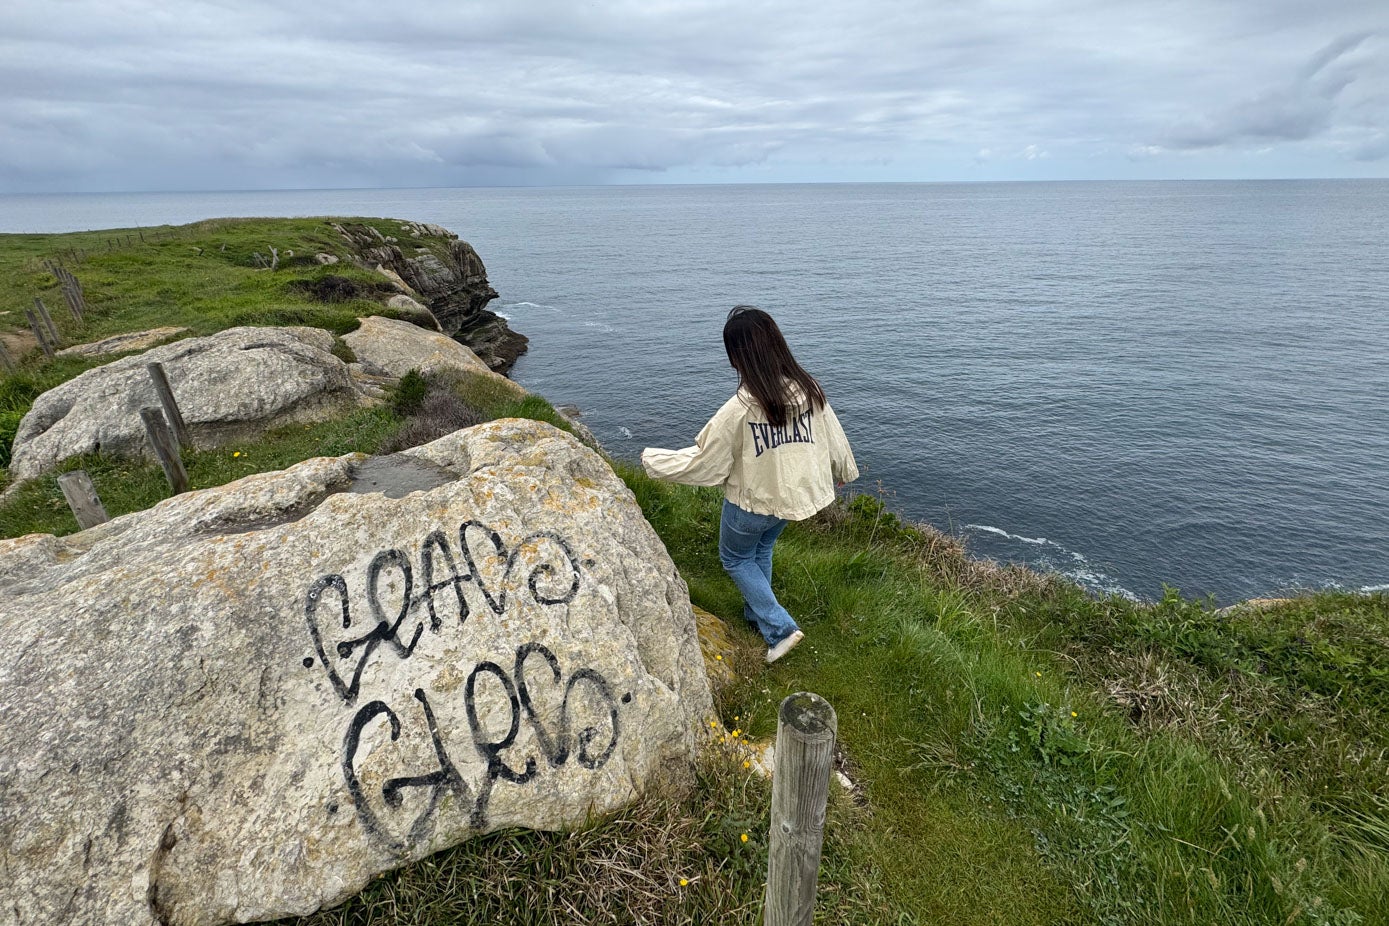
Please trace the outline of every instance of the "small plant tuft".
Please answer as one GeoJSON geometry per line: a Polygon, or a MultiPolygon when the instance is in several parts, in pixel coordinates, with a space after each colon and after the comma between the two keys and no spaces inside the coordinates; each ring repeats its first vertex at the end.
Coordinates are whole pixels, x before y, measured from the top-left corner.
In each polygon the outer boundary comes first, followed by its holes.
{"type": "Polygon", "coordinates": [[[397,415],[407,417],[418,413],[431,385],[418,370],[412,369],[405,373],[395,385],[391,400],[393,408],[397,415]]]}

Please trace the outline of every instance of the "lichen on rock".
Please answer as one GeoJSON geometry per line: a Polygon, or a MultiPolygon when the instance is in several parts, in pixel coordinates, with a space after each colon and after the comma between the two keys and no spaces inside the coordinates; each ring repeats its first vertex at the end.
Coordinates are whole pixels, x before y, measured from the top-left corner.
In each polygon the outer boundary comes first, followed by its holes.
{"type": "Polygon", "coordinates": [[[408,494],[348,491],[364,464],[361,454],[315,460],[176,498],[70,537],[33,536],[0,542],[0,625],[16,657],[0,665],[0,854],[6,880],[0,905],[21,924],[222,924],[304,914],[345,899],[380,873],[478,834],[502,827],[558,828],[627,803],[668,764],[692,759],[712,706],[686,587],[632,495],[598,454],[546,424],[509,418],[461,431],[399,455],[432,476],[408,494]]]}

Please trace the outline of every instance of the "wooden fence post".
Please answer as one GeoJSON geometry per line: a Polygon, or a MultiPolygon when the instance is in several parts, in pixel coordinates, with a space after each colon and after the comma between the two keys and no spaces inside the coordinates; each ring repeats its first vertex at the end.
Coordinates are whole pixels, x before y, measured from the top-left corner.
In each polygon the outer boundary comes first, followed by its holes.
{"type": "Polygon", "coordinates": [[[780,705],[775,750],[767,883],[764,916],[764,926],[812,926],[831,766],[837,732],[837,718],[833,707],[817,694],[802,692],[788,696],[780,705]]]}
{"type": "Polygon", "coordinates": [[[140,413],[147,435],[174,494],[179,494],[188,490],[189,480],[181,459],[177,442],[160,409],[151,405],[141,408],[140,413]]]}
{"type": "Polygon", "coordinates": [[[172,391],[171,386],[161,363],[154,362],[147,364],[147,371],[158,395],[166,420],[172,428],[174,435],[181,447],[192,447],[188,430],[172,391]]]}
{"type": "Polygon", "coordinates": [[[48,341],[46,333],[43,328],[40,321],[36,318],[32,310],[25,308],[25,315],[29,325],[45,354],[50,359],[54,357],[54,352],[48,341]]]}
{"type": "Polygon", "coordinates": [[[86,529],[107,522],[109,518],[88,475],[84,470],[75,470],[59,476],[57,481],[81,529],[86,529]]]}
{"type": "Polygon", "coordinates": [[[55,346],[61,341],[60,336],[52,319],[48,311],[41,298],[35,297],[35,308],[38,315],[45,325],[49,332],[55,346]]]}
{"type": "Polygon", "coordinates": [[[75,286],[70,284],[63,284],[61,290],[71,314],[76,322],[83,323],[83,316],[79,302],[79,298],[75,286]]]}

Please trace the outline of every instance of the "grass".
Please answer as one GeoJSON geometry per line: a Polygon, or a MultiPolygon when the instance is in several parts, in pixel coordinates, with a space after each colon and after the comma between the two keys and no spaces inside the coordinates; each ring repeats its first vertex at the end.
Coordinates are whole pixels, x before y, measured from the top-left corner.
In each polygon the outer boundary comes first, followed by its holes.
{"type": "MultiPolygon", "coordinates": [[[[0,337],[28,336],[24,313],[41,297],[66,345],[100,340],[111,335],[168,326],[186,327],[191,337],[242,325],[305,325],[323,328],[340,335],[356,328],[358,317],[369,314],[397,317],[400,313],[380,303],[383,276],[350,263],[350,248],[326,218],[298,219],[219,219],[175,227],[110,230],[59,235],[0,234],[0,313],[0,337]],[[79,278],[89,310],[79,324],[68,311],[57,280],[45,264],[58,260],[79,278]],[[259,268],[255,254],[268,255],[271,245],[280,251],[280,266],[274,271],[259,268]],[[319,252],[337,256],[340,262],[324,267],[314,259],[319,252]],[[328,277],[344,279],[351,285],[320,287],[328,277]],[[330,295],[333,302],[313,296],[316,287],[330,295]],[[345,291],[356,291],[361,298],[340,298],[345,291]]],[[[19,358],[12,339],[9,352],[21,367],[0,383],[0,468],[8,465],[11,442],[23,415],[39,393],[111,358],[95,360],[45,359],[36,346],[19,358]]],[[[443,239],[410,237],[397,222],[380,219],[337,219],[368,224],[395,238],[406,255],[421,247],[442,251],[443,239]]]]}
{"type": "MultiPolygon", "coordinates": [[[[734,624],[735,649],[725,655],[739,679],[716,696],[718,738],[689,777],[661,782],[630,807],[566,833],[494,832],[383,877],[340,907],[288,922],[300,926],[394,926],[473,923],[759,923],[766,856],[768,785],[748,769],[742,739],[771,737],[779,700],[794,691],[815,690],[837,709],[843,762],[855,791],[831,790],[816,922],[854,924],[1389,924],[1389,595],[1320,594],[1269,607],[1226,610],[1170,592],[1156,604],[1093,598],[1062,580],[970,558],[956,539],[900,521],[876,496],[858,496],[788,529],[776,551],[776,591],[808,633],[803,645],[772,668],[762,665],[760,640],[741,623],[742,602],[715,554],[719,493],[653,482],[634,466],[616,466],[682,572],[694,601],[734,624]]],[[[287,282],[322,274],[315,264],[257,272],[249,255],[269,243],[301,255],[340,246],[322,219],[189,225],[147,245],[97,255],[103,235],[0,238],[0,272],[25,284],[0,291],[0,311],[10,310],[46,281],[40,258],[67,246],[89,249],[77,271],[96,310],[73,339],[176,322],[202,333],[249,319],[304,320],[342,332],[357,306],[306,301],[287,282]]],[[[330,422],[275,431],[253,444],[184,455],[195,487],[211,486],[310,457],[406,447],[466,421],[522,415],[569,427],[540,396],[517,397],[488,377],[410,377],[385,404],[330,422]]],[[[144,509],[168,494],[155,464],[88,457],[81,461],[112,514],[144,509]]],[[[0,535],[76,530],[52,475],[20,487],[0,504],[0,535]]],[[[30,356],[18,373],[0,380],[0,433],[39,393],[95,364],[30,356]]]]}
{"type": "MultiPolygon", "coordinates": [[[[1089,598],[1060,580],[971,560],[953,539],[900,522],[873,498],[862,497],[788,530],[777,550],[777,591],[807,629],[807,642],[775,667],[761,669],[754,635],[740,630],[740,682],[719,696],[720,717],[754,737],[771,737],[780,699],[797,690],[815,690],[837,707],[841,743],[859,794],[831,808],[817,921],[853,923],[1383,923],[1389,910],[1385,738],[1389,706],[1382,670],[1389,597],[1326,594],[1264,611],[1219,612],[1172,595],[1157,605],[1089,598]],[[1322,699],[1337,691],[1346,710],[1293,748],[1278,748],[1267,735],[1319,705],[1321,718],[1340,711],[1322,699]],[[1169,667],[1140,686],[1132,675],[1135,653],[1169,667]],[[1247,672],[1264,682],[1257,695],[1232,696],[1247,672]]],[[[640,908],[598,901],[682,868],[636,818],[672,826],[717,806],[765,828],[765,793],[750,789],[731,802],[705,779],[697,780],[674,806],[664,792],[650,795],[629,812],[593,823],[576,843],[566,835],[510,834],[465,844],[439,857],[454,872],[473,871],[474,852],[496,852],[492,840],[534,840],[560,861],[540,877],[551,893],[518,909],[489,908],[488,918],[457,922],[757,922],[761,913],[735,883],[720,883],[718,897],[680,896],[679,908],[640,908]],[[642,856],[652,861],[618,885],[589,889],[590,839],[602,846],[599,858],[642,856]]],[[[618,466],[687,578],[696,602],[732,619],[742,604],[715,559],[718,493],[655,483],[633,468],[618,466]]],[[[298,923],[414,924],[414,906],[367,915],[386,890],[440,897],[472,894],[472,874],[436,881],[434,870],[416,867],[369,891],[355,920],[330,912],[298,923]]]]}

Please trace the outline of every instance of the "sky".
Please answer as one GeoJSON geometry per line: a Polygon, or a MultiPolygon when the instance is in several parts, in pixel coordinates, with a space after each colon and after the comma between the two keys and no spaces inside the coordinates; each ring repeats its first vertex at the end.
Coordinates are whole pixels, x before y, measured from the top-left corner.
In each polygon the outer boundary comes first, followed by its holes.
{"type": "Polygon", "coordinates": [[[1389,0],[855,0],[595,0],[591,2],[428,0],[298,0],[6,0],[0,7],[0,193],[639,183],[1389,177],[1389,0]]]}

